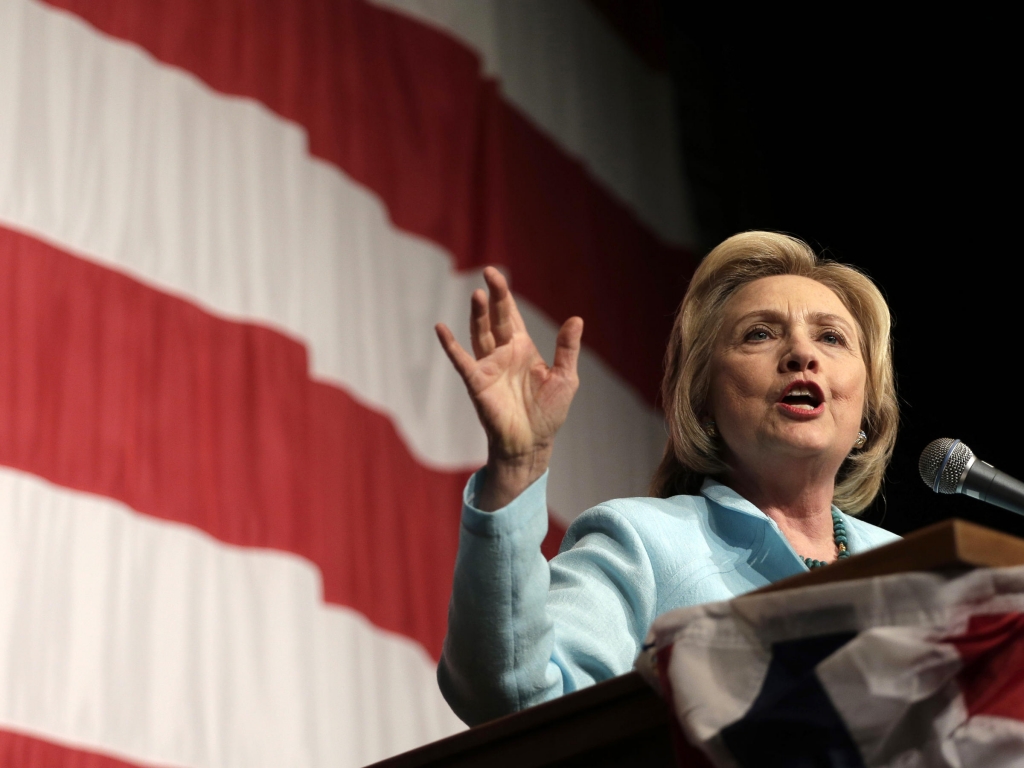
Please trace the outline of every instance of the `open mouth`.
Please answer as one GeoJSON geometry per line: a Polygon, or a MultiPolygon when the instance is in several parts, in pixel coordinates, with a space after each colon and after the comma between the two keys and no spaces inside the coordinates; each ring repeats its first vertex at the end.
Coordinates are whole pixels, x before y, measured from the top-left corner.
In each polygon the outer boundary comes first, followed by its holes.
{"type": "Polygon", "coordinates": [[[824,402],[823,394],[818,386],[811,382],[802,382],[798,381],[789,385],[780,400],[781,403],[797,411],[813,412],[824,402]]]}

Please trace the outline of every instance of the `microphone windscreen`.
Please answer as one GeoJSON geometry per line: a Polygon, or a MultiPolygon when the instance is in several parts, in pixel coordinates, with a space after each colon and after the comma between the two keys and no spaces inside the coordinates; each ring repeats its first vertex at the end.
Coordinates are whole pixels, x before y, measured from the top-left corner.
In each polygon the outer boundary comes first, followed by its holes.
{"type": "Polygon", "coordinates": [[[940,438],[929,443],[921,453],[918,466],[921,477],[925,484],[935,492],[946,494],[955,493],[961,477],[974,453],[961,441],[947,438],[940,438]]]}

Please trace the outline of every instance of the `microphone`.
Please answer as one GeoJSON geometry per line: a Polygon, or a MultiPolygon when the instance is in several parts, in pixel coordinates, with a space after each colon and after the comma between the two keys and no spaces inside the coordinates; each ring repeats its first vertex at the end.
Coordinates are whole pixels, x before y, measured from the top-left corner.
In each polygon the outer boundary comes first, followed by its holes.
{"type": "Polygon", "coordinates": [[[944,494],[961,493],[1024,516],[1024,483],[978,459],[968,447],[959,440],[940,438],[929,443],[922,452],[919,461],[919,472],[924,483],[935,492],[944,494]]]}

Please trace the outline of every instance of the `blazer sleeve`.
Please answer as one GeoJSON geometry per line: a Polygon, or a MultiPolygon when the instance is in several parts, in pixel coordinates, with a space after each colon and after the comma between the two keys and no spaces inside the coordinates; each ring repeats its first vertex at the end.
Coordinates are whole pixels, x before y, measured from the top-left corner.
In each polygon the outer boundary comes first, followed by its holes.
{"type": "Polygon", "coordinates": [[[546,473],[505,508],[489,513],[475,508],[474,503],[485,469],[470,478],[465,493],[447,633],[438,670],[439,688],[457,715],[471,726],[539,703],[630,670],[656,611],[657,599],[653,568],[639,533],[612,503],[587,510],[569,527],[559,555],[548,563],[539,549],[547,531],[546,473]]]}

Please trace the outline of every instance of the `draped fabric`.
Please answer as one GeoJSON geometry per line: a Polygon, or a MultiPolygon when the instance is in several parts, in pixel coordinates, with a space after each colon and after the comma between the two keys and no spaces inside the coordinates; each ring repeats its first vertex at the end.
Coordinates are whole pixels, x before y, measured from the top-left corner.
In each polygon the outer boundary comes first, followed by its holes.
{"type": "Polygon", "coordinates": [[[466,344],[469,297],[488,263],[504,269],[541,353],[551,355],[558,325],[573,313],[586,318],[580,393],[558,441],[550,482],[551,553],[572,517],[600,499],[643,493],[666,440],[655,400],[665,339],[694,261],[667,75],[617,30],[608,3],[534,0],[148,0],[0,0],[0,764],[7,766],[358,766],[450,734],[462,727],[438,693],[433,671],[445,632],[462,485],[487,456],[484,438],[464,389],[433,336],[433,323],[445,321],[466,344]]]}
{"type": "Polygon", "coordinates": [[[1024,754],[1024,567],[982,568],[961,575],[946,573],[909,573],[812,586],[669,611],[656,619],[648,636],[649,649],[636,666],[664,692],[686,737],[718,766],[749,768],[765,766],[822,765],[867,768],[1016,768],[1024,754]]]}

